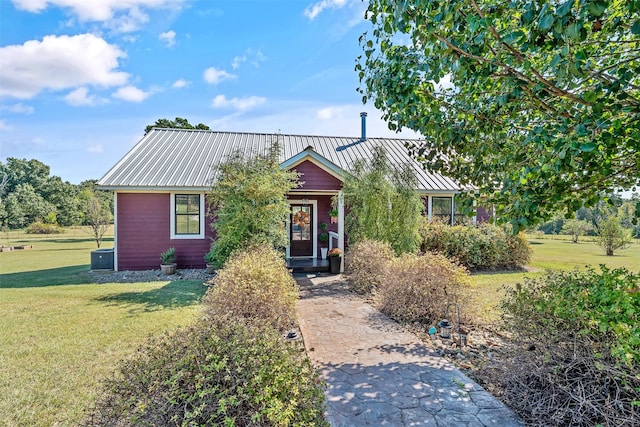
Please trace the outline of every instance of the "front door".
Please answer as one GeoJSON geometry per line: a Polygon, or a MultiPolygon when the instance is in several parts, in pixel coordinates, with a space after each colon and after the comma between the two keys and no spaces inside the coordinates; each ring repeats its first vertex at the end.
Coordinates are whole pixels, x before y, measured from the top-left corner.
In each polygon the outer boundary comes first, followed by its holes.
{"type": "Polygon", "coordinates": [[[312,205],[291,205],[290,224],[290,257],[298,257],[313,256],[313,232],[312,228],[313,220],[312,216],[313,212],[312,205]]]}

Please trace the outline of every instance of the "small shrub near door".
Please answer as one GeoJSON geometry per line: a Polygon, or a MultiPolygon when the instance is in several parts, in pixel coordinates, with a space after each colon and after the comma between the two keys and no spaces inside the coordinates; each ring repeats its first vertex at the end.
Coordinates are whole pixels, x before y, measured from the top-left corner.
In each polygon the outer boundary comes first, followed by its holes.
{"type": "Polygon", "coordinates": [[[345,270],[348,275],[348,281],[351,287],[357,292],[362,294],[366,294],[379,287],[383,272],[389,262],[394,256],[394,252],[389,243],[366,239],[350,246],[345,256],[345,270]]]}
{"type": "Polygon", "coordinates": [[[280,253],[267,245],[252,247],[246,250],[234,253],[227,261],[224,266],[213,280],[213,287],[208,291],[203,300],[209,313],[228,313],[239,317],[259,319],[275,324],[278,316],[284,313],[288,314],[291,318],[295,318],[295,303],[297,299],[297,284],[288,271],[284,260],[280,253]]]}
{"type": "Polygon", "coordinates": [[[302,352],[285,342],[271,326],[254,320],[222,315],[210,317],[207,322],[150,340],[145,346],[141,347],[133,358],[122,363],[114,375],[104,383],[104,394],[99,398],[94,409],[82,424],[89,426],[115,426],[136,425],[157,426],[184,425],[267,426],[326,426],[323,416],[324,408],[323,394],[317,380],[316,374],[309,361],[302,352]]]}

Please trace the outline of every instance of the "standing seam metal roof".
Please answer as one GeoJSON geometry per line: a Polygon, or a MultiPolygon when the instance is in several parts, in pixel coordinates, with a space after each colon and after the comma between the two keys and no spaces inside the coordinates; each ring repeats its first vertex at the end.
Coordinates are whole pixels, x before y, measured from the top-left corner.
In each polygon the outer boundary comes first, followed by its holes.
{"type": "Polygon", "coordinates": [[[253,153],[263,153],[277,140],[281,146],[280,163],[295,156],[310,146],[317,153],[347,172],[351,170],[357,160],[371,160],[374,146],[381,145],[386,149],[390,162],[395,165],[411,164],[418,180],[418,189],[427,192],[458,192],[462,187],[451,179],[438,174],[429,173],[415,160],[408,155],[405,142],[420,142],[414,139],[380,138],[368,138],[364,141],[359,138],[230,132],[176,129],[161,129],[155,128],[147,134],[114,166],[99,180],[98,185],[108,189],[144,189],[165,188],[202,189],[211,186],[215,166],[225,161],[233,152],[240,151],[246,155],[253,153]]]}

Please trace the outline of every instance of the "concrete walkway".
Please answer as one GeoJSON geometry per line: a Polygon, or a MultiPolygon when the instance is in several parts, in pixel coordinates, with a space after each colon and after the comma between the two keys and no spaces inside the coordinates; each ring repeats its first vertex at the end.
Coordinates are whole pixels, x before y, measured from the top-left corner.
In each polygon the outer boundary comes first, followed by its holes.
{"type": "Polygon", "coordinates": [[[307,353],[327,383],[326,398],[328,406],[327,417],[332,426],[363,426],[367,425],[408,426],[523,426],[519,418],[504,405],[466,376],[442,357],[432,354],[415,335],[405,331],[396,323],[376,310],[359,297],[350,293],[344,283],[334,276],[295,275],[300,288],[300,299],[297,306],[298,318],[307,353]]]}

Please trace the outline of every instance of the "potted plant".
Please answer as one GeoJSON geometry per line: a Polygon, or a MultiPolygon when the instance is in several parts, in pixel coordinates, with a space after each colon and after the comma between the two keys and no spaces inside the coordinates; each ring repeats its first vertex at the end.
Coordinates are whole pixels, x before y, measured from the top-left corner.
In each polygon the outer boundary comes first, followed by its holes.
{"type": "Polygon", "coordinates": [[[329,265],[331,274],[339,274],[341,269],[342,259],[342,251],[338,248],[334,248],[328,252],[329,265]]]}
{"type": "Polygon", "coordinates": [[[318,239],[323,245],[320,247],[322,259],[326,259],[327,255],[328,249],[325,244],[329,241],[329,235],[327,232],[323,232],[318,235],[318,239]]]}
{"type": "Polygon", "coordinates": [[[337,209],[332,209],[329,211],[329,215],[331,219],[331,222],[332,224],[337,223],[339,213],[337,209]]]}
{"type": "Polygon", "coordinates": [[[172,247],[160,254],[161,264],[161,269],[162,273],[167,274],[165,275],[175,274],[176,270],[175,256],[175,249],[176,248],[172,247]]]}
{"type": "Polygon", "coordinates": [[[211,247],[209,251],[204,255],[204,259],[206,264],[208,274],[214,274],[216,269],[215,268],[215,260],[213,251],[213,247],[211,247]]]}

